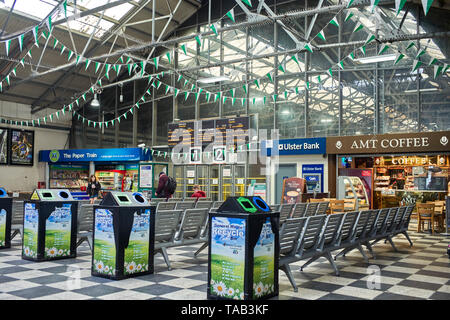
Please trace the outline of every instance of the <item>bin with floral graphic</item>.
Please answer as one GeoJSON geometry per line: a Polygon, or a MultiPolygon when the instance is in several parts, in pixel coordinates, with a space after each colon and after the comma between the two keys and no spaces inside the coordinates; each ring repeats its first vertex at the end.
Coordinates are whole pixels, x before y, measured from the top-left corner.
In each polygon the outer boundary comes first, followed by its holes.
{"type": "Polygon", "coordinates": [[[116,280],[153,273],[154,269],[154,232],[155,206],[150,206],[148,201],[140,192],[117,192],[113,191],[106,194],[99,206],[94,206],[94,220],[93,243],[92,266],[91,272],[93,276],[103,277],[116,280]]]}
{"type": "Polygon", "coordinates": [[[12,210],[12,198],[8,196],[6,190],[0,187],[0,249],[11,248],[11,232],[12,210]]]}
{"type": "Polygon", "coordinates": [[[209,217],[208,281],[207,292],[208,299],[257,300],[278,296],[278,287],[279,213],[271,211],[268,205],[259,197],[229,197],[216,212],[210,212],[209,217]]]}
{"type": "Polygon", "coordinates": [[[76,244],[77,216],[78,202],[74,200],[69,190],[61,189],[36,189],[33,193],[30,200],[24,202],[24,215],[22,245],[22,258],[26,260],[37,261],[43,261],[72,258],[76,258],[76,244]]]}

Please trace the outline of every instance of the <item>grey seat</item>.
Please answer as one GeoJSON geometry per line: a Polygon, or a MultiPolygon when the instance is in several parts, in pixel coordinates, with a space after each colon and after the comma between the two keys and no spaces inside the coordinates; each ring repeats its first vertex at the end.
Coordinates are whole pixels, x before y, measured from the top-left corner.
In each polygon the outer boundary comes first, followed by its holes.
{"type": "Polygon", "coordinates": [[[169,198],[168,201],[171,202],[181,202],[185,200],[182,198],[169,198]]]}
{"type": "Polygon", "coordinates": [[[163,210],[161,211],[171,210],[175,210],[176,202],[159,202],[157,205],[156,210],[158,211],[163,210]]]}
{"type": "Polygon", "coordinates": [[[195,202],[193,201],[185,201],[183,202],[177,202],[175,208],[177,210],[182,210],[191,209],[195,208],[195,202]]]}
{"type": "Polygon", "coordinates": [[[195,208],[198,209],[210,209],[213,203],[212,201],[197,201],[195,204],[195,208]]]}
{"type": "Polygon", "coordinates": [[[327,201],[323,202],[319,202],[318,204],[316,213],[317,215],[326,214],[329,206],[329,202],[327,201]]]}
{"type": "Polygon", "coordinates": [[[416,205],[410,205],[406,207],[404,214],[400,222],[397,227],[393,232],[393,235],[403,234],[406,237],[410,244],[411,247],[413,244],[407,232],[408,231],[410,219],[415,206],[416,205]]]}
{"type": "Polygon", "coordinates": [[[307,203],[296,203],[293,209],[292,214],[292,218],[297,218],[304,217],[306,212],[307,207],[307,203]]]}
{"type": "Polygon", "coordinates": [[[319,203],[307,203],[306,212],[305,210],[305,215],[306,217],[315,216],[317,212],[318,204],[319,203]]]}
{"type": "Polygon", "coordinates": [[[77,225],[77,238],[76,249],[85,241],[87,241],[89,246],[92,252],[93,242],[93,226],[94,220],[93,205],[89,204],[79,204],[79,209],[77,225]]]}
{"type": "Polygon", "coordinates": [[[282,225],[286,219],[290,218],[291,216],[292,210],[294,206],[293,204],[282,204],[280,207],[280,225],[282,225]]]}
{"type": "Polygon", "coordinates": [[[11,236],[11,240],[19,233],[22,237],[23,235],[23,230],[24,208],[24,201],[22,200],[13,200],[12,207],[12,217],[11,232],[12,232],[11,236]]]}
{"type": "Polygon", "coordinates": [[[174,241],[176,232],[177,232],[180,218],[183,211],[181,210],[157,210],[155,214],[155,252],[162,254],[165,261],[170,271],[171,269],[170,262],[168,256],[166,248],[174,245],[174,241]]]}
{"type": "Polygon", "coordinates": [[[280,208],[280,204],[275,204],[273,205],[269,205],[270,210],[274,212],[278,212],[280,208]]]}

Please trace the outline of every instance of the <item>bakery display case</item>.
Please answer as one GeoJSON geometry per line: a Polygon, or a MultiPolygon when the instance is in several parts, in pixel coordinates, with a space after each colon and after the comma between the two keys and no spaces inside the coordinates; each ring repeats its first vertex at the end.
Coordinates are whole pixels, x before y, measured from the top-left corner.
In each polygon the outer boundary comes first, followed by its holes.
{"type": "Polygon", "coordinates": [[[361,210],[370,208],[369,200],[367,191],[362,181],[359,177],[347,176],[339,176],[338,179],[338,199],[357,199],[356,204],[356,210],[361,210]]]}

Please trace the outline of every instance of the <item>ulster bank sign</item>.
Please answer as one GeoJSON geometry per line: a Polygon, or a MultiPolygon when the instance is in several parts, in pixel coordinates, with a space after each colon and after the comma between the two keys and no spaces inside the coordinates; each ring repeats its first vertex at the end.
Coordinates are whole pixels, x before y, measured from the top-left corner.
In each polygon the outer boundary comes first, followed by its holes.
{"type": "Polygon", "coordinates": [[[326,138],[302,138],[300,139],[289,139],[275,140],[268,143],[262,140],[261,149],[264,155],[266,150],[268,156],[285,155],[317,154],[325,154],[326,144],[326,138]]]}
{"type": "Polygon", "coordinates": [[[443,132],[430,132],[378,135],[354,136],[332,137],[327,137],[327,153],[332,154],[354,154],[397,153],[433,152],[450,152],[450,142],[449,144],[450,134],[449,130],[443,132]]]}

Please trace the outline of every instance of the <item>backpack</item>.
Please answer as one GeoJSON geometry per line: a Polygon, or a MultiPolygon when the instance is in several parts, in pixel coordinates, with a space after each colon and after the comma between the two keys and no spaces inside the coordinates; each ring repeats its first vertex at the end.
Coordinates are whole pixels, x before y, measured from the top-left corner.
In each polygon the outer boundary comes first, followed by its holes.
{"type": "Polygon", "coordinates": [[[176,180],[172,177],[168,176],[168,180],[167,180],[165,188],[165,192],[169,195],[170,195],[174,194],[177,186],[176,180]]]}

